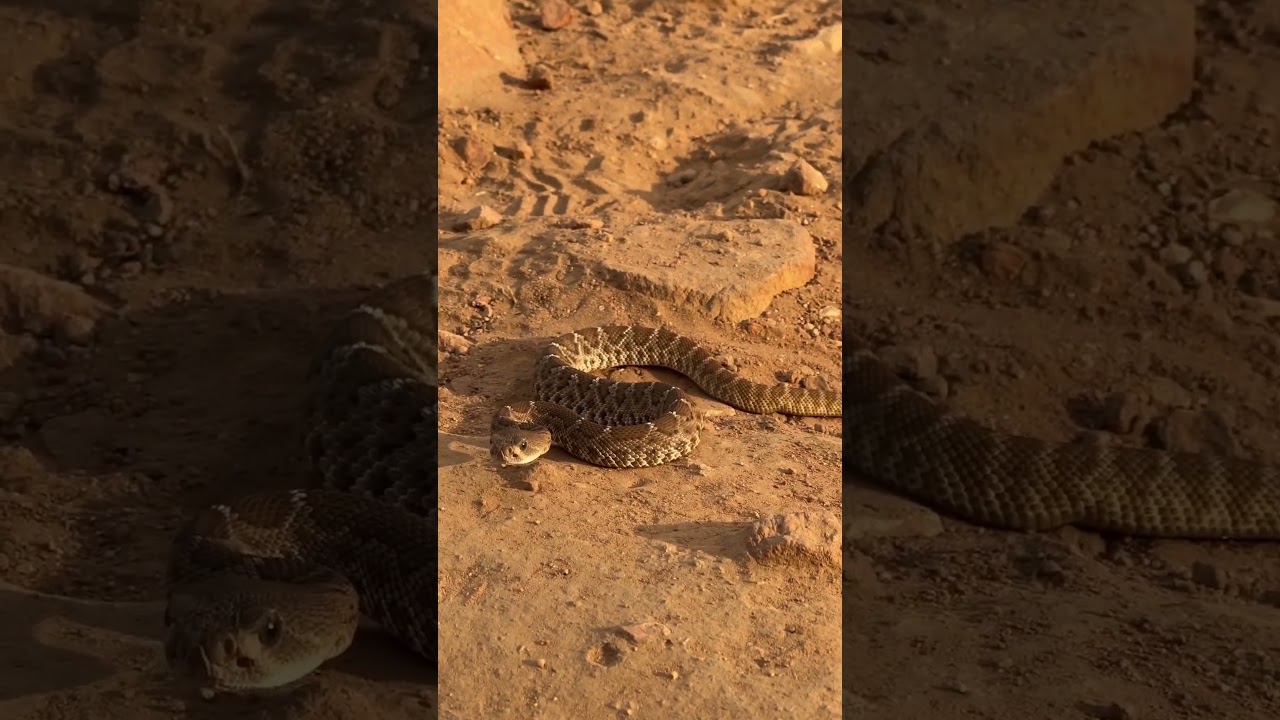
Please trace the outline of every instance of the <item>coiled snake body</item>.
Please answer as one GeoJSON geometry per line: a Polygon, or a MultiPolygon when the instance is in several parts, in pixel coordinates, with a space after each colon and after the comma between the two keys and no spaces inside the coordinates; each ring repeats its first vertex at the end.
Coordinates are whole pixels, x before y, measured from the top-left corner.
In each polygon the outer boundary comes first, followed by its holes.
{"type": "Polygon", "coordinates": [[[584,329],[558,337],[540,356],[535,370],[534,399],[503,407],[493,417],[490,446],[492,458],[501,465],[523,465],[534,461],[555,444],[583,460],[600,466],[632,468],[651,466],[675,460],[692,452],[699,442],[702,419],[685,392],[664,382],[619,382],[590,374],[618,366],[660,366],[682,373],[715,398],[747,412],[815,416],[841,416],[841,400],[838,392],[753,382],[730,371],[693,340],[670,329],[635,326],[604,326],[584,329]]]}
{"type": "MultiPolygon", "coordinates": [[[[964,520],[1000,528],[1033,531],[1073,525],[1092,530],[1130,535],[1195,538],[1280,539],[1280,467],[1238,458],[1086,443],[1062,443],[1003,433],[949,412],[899,379],[892,369],[864,348],[845,356],[843,388],[846,405],[843,463],[867,479],[964,520]]],[[[855,345],[846,337],[845,348],[855,345]]]]}
{"type": "Polygon", "coordinates": [[[437,291],[435,277],[423,274],[392,283],[343,318],[313,366],[305,427],[305,447],[317,481],[312,489],[256,493],[200,512],[176,537],[170,562],[165,651],[171,669],[207,688],[229,690],[280,686],[303,676],[350,645],[361,613],[375,620],[427,660],[436,660],[437,398],[437,291]]]}

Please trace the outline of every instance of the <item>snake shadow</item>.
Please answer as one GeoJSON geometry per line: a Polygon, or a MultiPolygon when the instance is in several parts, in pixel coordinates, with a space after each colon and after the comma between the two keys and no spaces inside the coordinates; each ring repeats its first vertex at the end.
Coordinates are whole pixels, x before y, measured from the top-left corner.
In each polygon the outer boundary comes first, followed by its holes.
{"type": "Polygon", "coordinates": [[[109,602],[87,601],[42,593],[0,582],[0,656],[4,659],[0,682],[0,715],[6,715],[5,702],[64,691],[108,680],[121,673],[121,668],[148,667],[150,661],[160,658],[157,626],[162,616],[161,604],[156,602],[109,602]]]}
{"type": "Polygon", "coordinates": [[[375,624],[362,619],[360,627],[350,648],[343,654],[326,665],[328,669],[359,678],[376,682],[424,683],[433,686],[437,685],[438,669],[435,657],[429,660],[412,652],[390,634],[375,624]]]}
{"type": "Polygon", "coordinates": [[[441,469],[476,462],[488,462],[488,436],[476,436],[462,435],[444,432],[438,432],[437,468],[441,469]]]}

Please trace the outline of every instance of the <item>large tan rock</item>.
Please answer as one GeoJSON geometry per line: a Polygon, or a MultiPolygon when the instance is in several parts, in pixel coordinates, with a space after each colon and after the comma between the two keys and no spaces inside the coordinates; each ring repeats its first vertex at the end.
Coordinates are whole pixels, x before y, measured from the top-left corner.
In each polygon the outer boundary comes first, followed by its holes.
{"type": "Polygon", "coordinates": [[[815,276],[816,253],[811,236],[801,225],[788,220],[755,219],[681,222],[673,216],[658,224],[635,224],[610,241],[598,239],[577,244],[569,252],[592,266],[603,279],[620,289],[681,306],[699,308],[707,314],[733,323],[760,315],[779,294],[803,286],[815,276]]]}
{"type": "Polygon", "coordinates": [[[1012,224],[1046,190],[1066,157],[1099,140],[1155,126],[1189,98],[1195,74],[1195,11],[1189,0],[1088,0],[1078,3],[993,3],[986,0],[967,0],[956,5],[932,4],[913,6],[889,21],[882,18],[862,19],[847,26],[855,52],[845,54],[844,138],[849,175],[846,187],[846,232],[860,239],[889,223],[905,234],[948,241],[985,228],[1012,224]],[[898,57],[894,37],[904,32],[938,50],[924,55],[898,57]]]}
{"type": "Polygon", "coordinates": [[[489,103],[503,92],[502,73],[521,78],[526,72],[505,0],[439,0],[439,61],[438,98],[442,108],[460,107],[478,103],[489,103]]]}

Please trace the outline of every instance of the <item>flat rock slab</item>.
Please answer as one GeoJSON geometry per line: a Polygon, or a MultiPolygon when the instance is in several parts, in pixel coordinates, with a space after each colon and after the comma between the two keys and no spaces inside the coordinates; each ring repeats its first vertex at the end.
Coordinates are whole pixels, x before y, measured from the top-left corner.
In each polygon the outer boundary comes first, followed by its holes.
{"type": "Polygon", "coordinates": [[[749,220],[682,222],[665,220],[659,225],[635,225],[618,234],[612,241],[582,243],[570,251],[581,260],[592,264],[606,281],[625,291],[635,292],[677,305],[702,308],[709,316],[735,322],[758,316],[778,294],[805,285],[816,272],[816,253],[810,234],[797,224],[786,220],[749,220]]]}
{"type": "Polygon", "coordinates": [[[463,107],[472,102],[490,102],[502,92],[502,73],[523,77],[525,69],[505,0],[440,0],[438,42],[439,73],[437,94],[441,108],[463,107]]]}
{"type": "Polygon", "coordinates": [[[86,293],[77,285],[50,277],[25,268],[0,263],[0,323],[24,332],[82,343],[90,340],[99,321],[109,313],[106,306],[86,293]]]}
{"type": "Polygon", "coordinates": [[[747,541],[748,553],[761,562],[806,562],[837,567],[841,565],[841,521],[830,513],[814,512],[801,512],[774,515],[757,521],[753,526],[747,541]]]}
{"type": "Polygon", "coordinates": [[[848,14],[845,19],[846,40],[844,112],[847,171],[846,223],[862,235],[882,229],[947,241],[978,230],[1015,223],[1048,187],[1065,157],[1098,140],[1155,126],[1191,96],[1196,46],[1194,6],[1187,0],[1078,0],[1062,3],[1005,3],[994,0],[912,3],[900,10],[848,14]],[[874,92],[858,93],[857,87],[874,88],[874,92]]]}

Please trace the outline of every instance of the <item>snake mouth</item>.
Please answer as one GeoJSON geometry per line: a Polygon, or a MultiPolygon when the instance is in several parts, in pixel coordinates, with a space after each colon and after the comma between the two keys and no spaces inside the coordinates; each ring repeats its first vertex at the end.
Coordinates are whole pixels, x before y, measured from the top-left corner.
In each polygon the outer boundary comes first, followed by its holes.
{"type": "Polygon", "coordinates": [[[530,464],[536,460],[538,456],[524,456],[514,459],[499,459],[497,462],[500,467],[509,467],[524,466],[530,464]]]}

